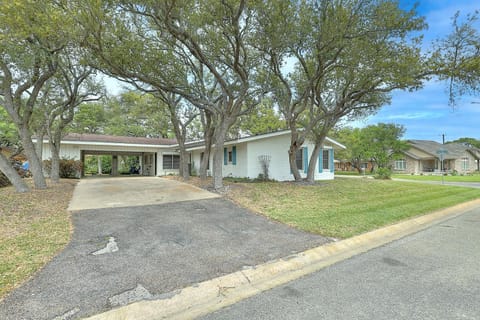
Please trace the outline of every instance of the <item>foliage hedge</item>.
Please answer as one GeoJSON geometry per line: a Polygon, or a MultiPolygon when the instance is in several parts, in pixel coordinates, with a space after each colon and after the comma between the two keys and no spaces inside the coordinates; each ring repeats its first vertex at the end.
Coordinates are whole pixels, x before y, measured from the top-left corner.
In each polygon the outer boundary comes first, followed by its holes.
{"type": "MultiPolygon", "coordinates": [[[[67,158],[63,158],[61,159],[60,160],[60,165],[59,172],[60,178],[79,178],[81,175],[82,165],[82,161],[67,158]]],[[[51,159],[49,160],[45,160],[44,163],[44,168],[47,174],[50,175],[51,171],[51,159]]]]}
{"type": "Polygon", "coordinates": [[[10,185],[11,184],[8,178],[0,171],[0,187],[5,187],[10,185]]]}

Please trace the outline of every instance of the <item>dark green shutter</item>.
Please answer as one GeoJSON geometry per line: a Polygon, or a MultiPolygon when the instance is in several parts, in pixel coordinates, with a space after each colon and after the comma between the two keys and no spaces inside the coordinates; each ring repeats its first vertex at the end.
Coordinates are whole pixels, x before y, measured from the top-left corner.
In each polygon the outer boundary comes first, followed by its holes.
{"type": "Polygon", "coordinates": [[[306,147],[303,148],[304,166],[304,173],[307,173],[308,171],[308,148],[306,147]]]}
{"type": "Polygon", "coordinates": [[[330,168],[330,172],[334,172],[334,152],[333,148],[329,150],[329,156],[330,168]]]}
{"type": "Polygon", "coordinates": [[[232,149],[232,164],[235,165],[237,164],[236,157],[236,146],[233,146],[232,149]]]}
{"type": "Polygon", "coordinates": [[[322,173],[323,171],[323,149],[320,149],[318,161],[318,167],[319,173],[322,173]]]}
{"type": "Polygon", "coordinates": [[[227,148],[224,148],[224,165],[227,165],[228,163],[228,155],[227,148]]]}

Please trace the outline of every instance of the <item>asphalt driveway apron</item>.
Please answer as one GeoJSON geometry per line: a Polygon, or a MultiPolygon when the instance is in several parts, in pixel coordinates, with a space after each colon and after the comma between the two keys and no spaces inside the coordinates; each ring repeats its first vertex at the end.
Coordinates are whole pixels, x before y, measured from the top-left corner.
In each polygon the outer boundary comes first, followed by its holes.
{"type": "Polygon", "coordinates": [[[0,319],[76,319],[95,314],[140,300],[168,298],[187,286],[320,245],[327,242],[325,238],[301,232],[242,209],[215,194],[175,181],[158,178],[128,178],[124,179],[102,179],[82,180],[75,191],[70,207],[74,226],[72,241],[65,249],[30,280],[0,302],[0,319]]]}

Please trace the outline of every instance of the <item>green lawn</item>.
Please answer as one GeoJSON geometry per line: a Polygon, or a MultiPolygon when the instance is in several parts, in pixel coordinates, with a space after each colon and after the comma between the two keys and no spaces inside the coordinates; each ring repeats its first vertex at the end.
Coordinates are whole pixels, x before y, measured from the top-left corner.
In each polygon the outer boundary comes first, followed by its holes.
{"type": "Polygon", "coordinates": [[[245,207],[265,215],[271,219],[279,221],[306,231],[336,238],[346,238],[366,232],[408,218],[424,214],[470,200],[480,198],[480,189],[466,188],[383,180],[338,178],[333,181],[321,182],[315,185],[301,185],[293,183],[240,183],[231,185],[230,197],[236,202],[245,207]]]}
{"type": "MultiPolygon", "coordinates": [[[[415,175],[399,174],[395,174],[391,177],[393,178],[404,179],[420,181],[442,181],[442,176],[438,175],[415,175]]],[[[458,175],[454,176],[448,175],[443,177],[445,182],[480,182],[480,174],[476,173],[478,174],[468,175],[458,175]]]]}

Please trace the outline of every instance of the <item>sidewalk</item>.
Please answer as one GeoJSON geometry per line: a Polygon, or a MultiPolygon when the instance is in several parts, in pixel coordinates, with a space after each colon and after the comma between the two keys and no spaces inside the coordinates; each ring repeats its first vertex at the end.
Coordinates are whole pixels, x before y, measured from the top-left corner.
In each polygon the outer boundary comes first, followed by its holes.
{"type": "Polygon", "coordinates": [[[437,185],[443,185],[465,187],[476,188],[480,188],[480,182],[448,182],[446,181],[442,183],[442,181],[429,181],[415,180],[396,178],[391,179],[394,181],[408,182],[419,183],[437,185]]]}

